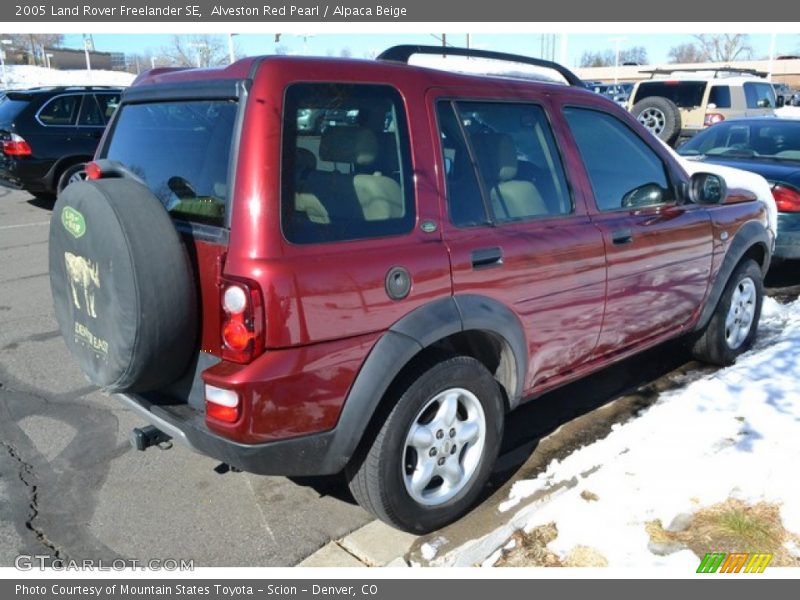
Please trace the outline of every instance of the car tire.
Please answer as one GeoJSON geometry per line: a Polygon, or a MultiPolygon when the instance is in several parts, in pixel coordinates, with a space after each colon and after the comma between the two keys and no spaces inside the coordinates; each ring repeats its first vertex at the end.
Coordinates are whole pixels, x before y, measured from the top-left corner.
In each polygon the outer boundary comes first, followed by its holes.
{"type": "Polygon", "coordinates": [[[63,190],[54,207],[49,238],[49,271],[55,316],[66,344],[89,381],[109,392],[144,392],[160,389],[178,379],[185,371],[196,352],[198,325],[197,293],[188,253],[162,204],[147,187],[130,179],[115,178],[73,183],[63,190]]]}
{"type": "Polygon", "coordinates": [[[482,363],[471,357],[459,356],[453,357],[431,356],[396,386],[399,397],[381,423],[375,435],[364,444],[346,470],[351,492],[361,506],[383,521],[405,531],[421,534],[437,529],[455,520],[468,511],[483,489],[496,459],[503,430],[503,401],[499,385],[482,363]]]}
{"type": "Polygon", "coordinates": [[[640,123],[652,133],[668,144],[672,144],[680,134],[681,126],[681,118],[680,111],[676,104],[664,97],[652,96],[638,101],[632,108],[631,113],[640,123]]]}
{"type": "Polygon", "coordinates": [[[751,347],[756,336],[764,295],[763,278],[761,269],[753,259],[746,259],[738,265],[732,274],[709,322],[692,346],[692,352],[695,358],[714,365],[726,366],[734,363],[736,358],[751,347]]]}
{"type": "Polygon", "coordinates": [[[86,177],[85,171],[86,163],[81,162],[67,167],[61,174],[58,179],[56,191],[57,195],[60,195],[67,186],[71,183],[79,181],[84,181],[86,177]]]}

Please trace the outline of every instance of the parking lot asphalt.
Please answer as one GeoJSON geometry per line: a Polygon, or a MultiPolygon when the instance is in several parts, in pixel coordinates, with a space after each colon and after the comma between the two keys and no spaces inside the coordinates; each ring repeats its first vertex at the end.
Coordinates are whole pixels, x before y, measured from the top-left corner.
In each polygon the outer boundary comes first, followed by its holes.
{"type": "MultiPolygon", "coordinates": [[[[217,462],[180,447],[139,452],[129,448],[128,433],[142,421],[88,384],[83,378],[58,334],[50,297],[47,258],[47,239],[51,206],[37,202],[26,193],[0,189],[0,566],[11,566],[18,554],[46,554],[67,559],[193,559],[196,566],[292,566],[331,539],[341,536],[371,520],[350,498],[340,499],[327,495],[324,482],[314,482],[314,486],[280,477],[266,477],[240,473],[215,473],[217,462]]],[[[342,496],[342,485],[331,492],[342,496]]]]}
{"type": "MultiPolygon", "coordinates": [[[[64,559],[193,559],[195,566],[293,566],[331,540],[339,540],[372,519],[356,505],[338,479],[301,481],[231,472],[219,475],[214,469],[219,463],[176,445],[168,450],[153,448],[143,453],[129,448],[129,430],[142,424],[137,417],[87,384],[59,337],[52,311],[47,264],[47,239],[51,206],[38,202],[25,193],[0,189],[0,566],[11,566],[19,554],[45,554],[64,559]]],[[[496,509],[515,480],[534,476],[551,461],[607,434],[613,424],[631,418],[677,380],[675,375],[704,367],[687,361],[684,347],[673,342],[552,393],[519,409],[507,420],[504,452],[483,503],[464,519],[440,532],[418,539],[416,555],[421,544],[445,537],[450,547],[490,530],[500,517],[496,509]]],[[[784,300],[798,296],[800,280],[795,266],[771,276],[772,294],[784,300]]]]}

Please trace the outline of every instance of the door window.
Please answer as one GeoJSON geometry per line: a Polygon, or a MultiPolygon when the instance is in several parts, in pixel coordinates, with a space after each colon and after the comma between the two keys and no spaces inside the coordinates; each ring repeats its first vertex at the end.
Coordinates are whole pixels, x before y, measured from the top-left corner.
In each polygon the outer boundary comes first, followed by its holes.
{"type": "Polygon", "coordinates": [[[103,93],[101,94],[95,94],[104,123],[108,122],[116,109],[119,105],[120,101],[120,94],[116,93],[113,94],[109,93],[103,93]]]}
{"type": "Polygon", "coordinates": [[[597,208],[602,211],[609,211],[644,207],[672,202],[674,197],[665,166],[655,151],[621,121],[609,114],[597,110],[569,107],[564,109],[564,114],[576,143],[591,183],[597,208]]]}
{"type": "Polygon", "coordinates": [[[87,95],[84,99],[79,117],[78,124],[82,126],[104,127],[105,121],[102,116],[100,108],[93,95],[87,95]]]}
{"type": "Polygon", "coordinates": [[[775,91],[769,83],[758,83],[750,82],[744,84],[744,88],[747,106],[747,108],[775,108],[775,91]]]}
{"type": "Polygon", "coordinates": [[[449,214],[454,224],[461,226],[487,223],[487,215],[495,224],[571,214],[573,207],[563,168],[545,112],[540,106],[530,104],[460,101],[440,104],[439,111],[442,144],[447,177],[449,214]],[[477,168],[479,182],[476,182],[472,162],[477,168]]]}

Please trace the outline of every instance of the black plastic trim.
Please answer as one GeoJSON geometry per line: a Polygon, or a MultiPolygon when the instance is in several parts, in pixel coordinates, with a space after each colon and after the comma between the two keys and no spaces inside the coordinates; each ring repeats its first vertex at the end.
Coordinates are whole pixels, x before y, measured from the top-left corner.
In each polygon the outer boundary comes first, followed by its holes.
{"type": "Polygon", "coordinates": [[[552,69],[557,72],[571,85],[586,89],[583,81],[570,70],[558,63],[551,61],[507,53],[475,49],[454,47],[445,47],[425,45],[399,45],[387,49],[378,56],[377,60],[407,63],[411,56],[416,54],[460,56],[482,58],[520,64],[525,64],[552,69]]]}
{"type": "Polygon", "coordinates": [[[749,249],[758,244],[763,244],[766,259],[761,267],[763,275],[768,270],[770,262],[770,237],[768,231],[762,223],[755,221],[751,221],[742,226],[731,241],[725,257],[710,291],[698,321],[695,327],[695,331],[702,330],[711,319],[724,290],[734,270],[749,249]]]}
{"type": "Polygon", "coordinates": [[[219,436],[205,427],[203,411],[187,405],[159,405],[140,395],[118,394],[119,398],[143,418],[175,439],[194,449],[245,471],[261,474],[298,476],[335,474],[342,470],[354,454],[381,400],[398,374],[422,350],[449,335],[468,330],[489,331],[503,339],[513,352],[516,369],[515,390],[509,390],[512,409],[520,402],[527,361],[527,352],[521,324],[515,315],[501,304],[489,298],[475,295],[465,295],[440,299],[417,309],[399,321],[378,340],[365,361],[351,388],[336,427],[331,431],[262,444],[243,444],[219,436]]]}
{"type": "Polygon", "coordinates": [[[516,373],[515,389],[508,390],[510,409],[515,408],[521,401],[528,361],[527,343],[525,338],[523,326],[516,315],[502,303],[483,296],[475,295],[458,295],[453,298],[460,313],[464,332],[472,330],[493,332],[509,345],[513,354],[516,373]]]}

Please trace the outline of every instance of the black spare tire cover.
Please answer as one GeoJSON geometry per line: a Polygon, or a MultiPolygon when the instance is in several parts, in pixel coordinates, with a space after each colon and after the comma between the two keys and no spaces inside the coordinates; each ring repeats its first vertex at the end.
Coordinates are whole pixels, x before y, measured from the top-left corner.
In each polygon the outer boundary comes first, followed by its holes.
{"type": "Polygon", "coordinates": [[[49,269],[56,320],[68,347],[91,382],[110,392],[143,392],[158,389],[178,379],[186,369],[195,351],[197,342],[197,301],[191,266],[187,251],[163,206],[148,188],[133,180],[116,178],[72,183],[57,199],[51,220],[49,244],[49,269]]]}

